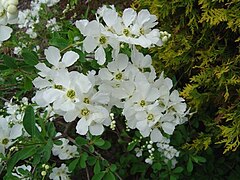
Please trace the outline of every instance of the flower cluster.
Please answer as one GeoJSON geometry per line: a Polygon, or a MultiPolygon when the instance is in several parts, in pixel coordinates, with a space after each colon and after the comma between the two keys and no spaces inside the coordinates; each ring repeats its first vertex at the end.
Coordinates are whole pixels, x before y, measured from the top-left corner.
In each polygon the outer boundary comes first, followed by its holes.
{"type": "Polygon", "coordinates": [[[29,38],[33,38],[33,39],[37,37],[37,33],[35,31],[35,25],[39,23],[40,22],[40,18],[39,13],[42,8],[41,7],[42,4],[45,4],[50,7],[59,2],[59,0],[33,0],[35,1],[31,1],[30,8],[31,9],[27,9],[20,11],[19,10],[18,23],[18,27],[22,29],[22,28],[26,29],[26,34],[27,34],[31,37],[29,38]]]}
{"type": "Polygon", "coordinates": [[[5,25],[9,24],[14,24],[17,22],[18,12],[17,8],[18,2],[18,0],[0,0],[0,43],[9,39],[13,30],[9,27],[5,25]]]}
{"type": "Polygon", "coordinates": [[[109,7],[104,6],[98,10],[96,15],[97,19],[92,21],[84,20],[76,21],[76,26],[86,38],[84,39],[83,44],[83,49],[88,53],[95,52],[95,58],[100,65],[104,64],[106,60],[106,55],[104,49],[110,46],[113,50],[113,54],[115,58],[119,51],[120,47],[120,43],[126,43],[130,45],[139,45],[145,48],[148,48],[154,45],[162,46],[162,42],[160,38],[160,31],[157,29],[152,29],[157,23],[157,18],[155,15],[151,15],[148,10],[142,10],[138,13],[131,8],[125,9],[121,17],[113,6],[109,7]]]}
{"type": "MultiPolygon", "coordinates": [[[[86,37],[83,41],[83,50],[89,53],[95,52],[95,58],[101,66],[106,62],[105,48],[109,48],[113,50],[112,57],[112,61],[100,68],[98,72],[90,71],[86,75],[77,71],[69,71],[70,67],[79,59],[79,55],[73,51],[67,51],[61,57],[61,52],[58,48],[51,46],[44,50],[45,56],[51,67],[43,63],[36,64],[36,67],[39,71],[39,76],[32,82],[38,90],[32,100],[42,107],[51,106],[56,114],[63,116],[66,122],[77,121],[76,132],[81,135],[86,135],[88,132],[93,135],[101,135],[104,131],[104,126],[110,126],[111,130],[116,128],[116,121],[114,115],[111,111],[114,106],[120,109],[126,120],[126,124],[129,129],[137,129],[143,137],[150,137],[150,141],[154,143],[160,143],[164,141],[172,135],[177,125],[182,124],[187,121],[187,116],[189,112],[183,98],[180,97],[178,91],[173,89],[173,83],[171,79],[164,77],[163,72],[158,78],[152,63],[151,56],[142,54],[135,45],[145,48],[155,45],[162,45],[162,41],[159,36],[165,37],[164,41],[171,36],[167,32],[160,33],[160,31],[152,28],[157,24],[155,16],[150,14],[147,10],[143,10],[138,13],[131,8],[124,10],[123,15],[120,17],[113,6],[109,8],[105,6],[97,11],[97,19],[90,22],[87,20],[80,20],[75,23],[80,32],[86,37]],[[126,46],[121,46],[121,44],[128,44],[128,47],[131,52],[130,57],[120,51],[126,46]]],[[[170,145],[165,148],[159,148],[167,159],[172,159],[178,155],[170,145]],[[174,151],[175,155],[171,155],[174,151]]],[[[65,153],[65,149],[60,146],[54,146],[53,153],[63,159],[67,159],[73,157],[74,155],[69,156],[65,153]],[[64,153],[64,157],[59,156],[64,153]]],[[[68,140],[63,140],[64,148],[69,147],[67,150],[77,148],[68,146],[68,140]]],[[[147,162],[153,161],[153,154],[147,162]]]]}
{"type": "Polygon", "coordinates": [[[15,103],[13,103],[13,99],[10,100],[10,102],[6,102],[5,105],[5,111],[7,115],[3,116],[2,114],[0,117],[0,153],[4,154],[4,156],[6,152],[9,148],[11,146],[15,143],[17,138],[23,135],[25,135],[26,137],[27,134],[24,129],[22,122],[23,122],[24,113],[24,109],[28,103],[28,102],[27,98],[23,98],[21,102],[20,101],[20,105],[15,103]]]}

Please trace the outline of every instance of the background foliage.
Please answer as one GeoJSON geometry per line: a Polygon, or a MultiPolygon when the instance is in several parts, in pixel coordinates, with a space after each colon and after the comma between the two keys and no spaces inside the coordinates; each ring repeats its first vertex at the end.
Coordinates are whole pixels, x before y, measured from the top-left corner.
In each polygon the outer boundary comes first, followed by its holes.
{"type": "Polygon", "coordinates": [[[238,146],[240,145],[240,121],[239,117],[240,113],[239,95],[240,91],[240,56],[239,52],[240,30],[240,0],[217,0],[213,1],[207,0],[138,0],[133,3],[133,7],[141,9],[148,8],[154,14],[158,15],[160,28],[169,32],[173,36],[163,48],[153,48],[151,53],[154,54],[155,66],[159,71],[164,70],[167,75],[175,79],[175,85],[181,89],[181,93],[191,107],[196,112],[189,121],[187,129],[188,135],[182,148],[195,154],[200,154],[206,158],[207,162],[193,171],[191,177],[211,179],[237,179],[240,175],[240,159],[238,146]]]}

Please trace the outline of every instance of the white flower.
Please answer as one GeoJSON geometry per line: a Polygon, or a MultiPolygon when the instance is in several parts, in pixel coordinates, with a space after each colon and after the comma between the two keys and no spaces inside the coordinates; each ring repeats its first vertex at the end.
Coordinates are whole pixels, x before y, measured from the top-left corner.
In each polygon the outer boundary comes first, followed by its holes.
{"type": "MultiPolygon", "coordinates": [[[[78,155],[77,147],[74,145],[69,145],[69,140],[68,140],[64,138],[60,138],[62,139],[58,139],[63,142],[61,143],[63,144],[59,145],[54,144],[52,150],[52,152],[54,156],[58,156],[60,158],[58,159],[65,160],[70,159],[76,156],[77,155],[78,155]]],[[[58,133],[57,136],[61,134],[59,133],[58,133]]]]}
{"type": "Polygon", "coordinates": [[[83,46],[84,50],[88,53],[95,52],[95,59],[97,60],[98,64],[102,65],[104,64],[106,60],[106,56],[104,48],[105,49],[109,44],[112,48],[117,49],[119,48],[119,45],[117,41],[110,37],[109,36],[107,32],[105,30],[102,24],[95,20],[89,22],[86,20],[76,21],[76,26],[81,32],[86,37],[83,42],[83,46]]]}
{"type": "Polygon", "coordinates": [[[0,153],[6,154],[5,153],[5,149],[12,145],[15,141],[15,139],[21,136],[22,134],[22,130],[23,130],[21,125],[19,124],[14,125],[11,127],[9,127],[9,123],[8,122],[5,118],[1,117],[0,118],[0,153]]]}
{"type": "Polygon", "coordinates": [[[68,166],[67,168],[66,164],[61,164],[61,166],[59,167],[54,167],[52,170],[51,174],[49,176],[50,179],[55,180],[70,180],[69,175],[67,175],[71,172],[68,170],[68,166]]]}
{"type": "Polygon", "coordinates": [[[22,166],[18,166],[14,168],[14,171],[16,172],[12,172],[12,175],[20,179],[25,180],[29,180],[32,178],[28,177],[30,178],[26,178],[26,175],[21,173],[20,169],[21,170],[28,171],[29,175],[31,172],[32,167],[29,165],[25,166],[27,165],[20,165],[22,166]]]}

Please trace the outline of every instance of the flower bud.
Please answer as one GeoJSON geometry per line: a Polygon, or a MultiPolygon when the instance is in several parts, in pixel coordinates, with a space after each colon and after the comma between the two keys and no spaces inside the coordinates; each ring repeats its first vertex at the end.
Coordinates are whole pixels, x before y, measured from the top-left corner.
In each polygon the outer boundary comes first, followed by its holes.
{"type": "Polygon", "coordinates": [[[7,8],[7,12],[11,14],[13,14],[17,12],[17,6],[11,4],[11,6],[10,4],[7,8]]]}

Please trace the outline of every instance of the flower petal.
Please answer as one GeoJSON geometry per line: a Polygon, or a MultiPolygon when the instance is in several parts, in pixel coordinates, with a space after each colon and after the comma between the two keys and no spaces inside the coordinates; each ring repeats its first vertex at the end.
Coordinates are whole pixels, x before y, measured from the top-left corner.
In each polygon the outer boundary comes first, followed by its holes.
{"type": "Polygon", "coordinates": [[[11,36],[12,30],[13,32],[12,28],[8,27],[9,26],[4,26],[0,25],[0,42],[4,41],[10,38],[11,36]]]}
{"type": "Polygon", "coordinates": [[[88,125],[87,121],[83,118],[81,118],[78,122],[76,128],[76,132],[81,135],[85,135],[88,131],[88,125]]]}
{"type": "Polygon", "coordinates": [[[134,21],[137,15],[136,11],[131,8],[128,8],[124,10],[123,13],[123,17],[122,15],[124,25],[127,27],[134,21]]]}
{"type": "Polygon", "coordinates": [[[103,125],[101,124],[95,123],[97,124],[95,124],[91,126],[89,126],[90,133],[93,135],[97,135],[95,136],[100,135],[103,133],[104,129],[103,125]]]}
{"type": "Polygon", "coordinates": [[[58,67],[59,62],[61,58],[60,51],[58,48],[51,46],[49,48],[44,50],[44,55],[45,53],[46,58],[48,61],[50,63],[56,67],[58,67]]]}
{"type": "Polygon", "coordinates": [[[70,51],[66,52],[63,56],[62,61],[65,65],[67,67],[71,66],[72,65],[78,60],[79,56],[76,52],[72,51],[70,51]]]}
{"type": "Polygon", "coordinates": [[[95,52],[95,58],[97,61],[99,65],[103,65],[105,63],[106,59],[106,55],[104,50],[102,46],[100,46],[95,52]]]}

